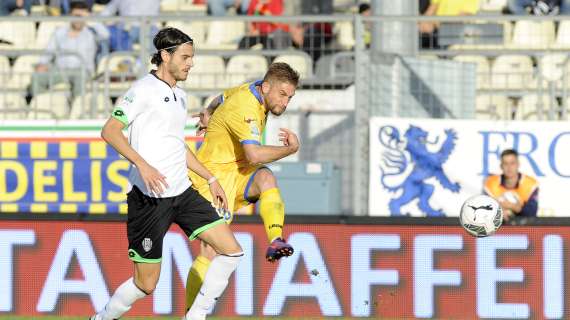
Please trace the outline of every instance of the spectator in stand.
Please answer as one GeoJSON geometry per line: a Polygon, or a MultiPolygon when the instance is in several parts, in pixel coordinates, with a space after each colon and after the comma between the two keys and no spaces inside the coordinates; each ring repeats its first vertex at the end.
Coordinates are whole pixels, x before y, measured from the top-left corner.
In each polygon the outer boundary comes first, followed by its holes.
{"type": "MultiPolygon", "coordinates": [[[[316,61],[323,55],[329,54],[333,51],[329,45],[333,38],[333,24],[328,22],[315,22],[313,23],[307,23],[300,25],[294,25],[290,26],[290,34],[291,34],[294,46],[298,47],[309,54],[313,60],[316,61]]],[[[302,15],[333,15],[333,0],[304,0],[299,3],[302,15]]]]}
{"type": "Polygon", "coordinates": [[[250,0],[207,0],[208,13],[213,16],[225,16],[229,8],[235,8],[237,14],[247,14],[248,9],[250,4],[250,0]]]}
{"type": "MultiPolygon", "coordinates": [[[[421,13],[422,15],[429,16],[453,16],[472,15],[477,14],[479,7],[479,0],[431,0],[430,3],[425,12],[421,13]]],[[[427,49],[436,49],[439,47],[437,43],[437,34],[438,22],[419,22],[419,28],[421,36],[421,47],[427,49]]],[[[420,0],[420,9],[425,6],[425,1],[420,0]]]]}
{"type": "MultiPolygon", "coordinates": [[[[77,0],[47,0],[48,8],[48,14],[52,16],[70,15],[71,3],[77,0]]],[[[92,9],[94,4],[100,4],[104,5],[111,1],[109,0],[84,0],[88,5],[90,12],[92,9]]]]}
{"type": "Polygon", "coordinates": [[[528,14],[539,15],[553,15],[559,13],[565,15],[570,14],[570,0],[508,0],[508,11],[513,14],[518,15],[524,15],[528,14]]]}
{"type": "MultiPolygon", "coordinates": [[[[160,13],[160,4],[161,0],[111,0],[105,7],[100,14],[103,16],[113,16],[117,14],[124,17],[135,16],[158,16],[160,13]]],[[[110,41],[111,51],[131,51],[133,48],[133,44],[141,42],[140,35],[141,29],[139,24],[135,23],[128,25],[124,23],[119,23],[109,27],[110,31],[110,41]]],[[[148,37],[149,49],[154,53],[154,48],[151,41],[158,32],[158,27],[152,24],[148,37]]]]}
{"type": "MultiPolygon", "coordinates": [[[[81,21],[73,21],[69,25],[60,27],[55,30],[50,39],[46,51],[47,54],[41,57],[32,77],[32,81],[30,90],[33,95],[46,91],[51,86],[63,82],[70,81],[74,95],[80,95],[82,86],[81,79],[82,68],[84,67],[85,79],[94,74],[95,68],[95,59],[98,46],[98,42],[108,40],[109,33],[106,27],[100,23],[94,23],[87,26],[85,22],[81,21]],[[73,52],[78,55],[70,55],[61,51],[73,52]]],[[[87,3],[83,1],[73,1],[70,8],[71,16],[78,17],[85,17],[89,16],[89,12],[87,3]]]]}
{"type": "Polygon", "coordinates": [[[502,152],[500,157],[502,174],[488,176],[484,183],[484,193],[496,199],[503,209],[503,217],[505,221],[520,217],[533,217],[537,215],[538,205],[538,183],[535,178],[526,175],[519,172],[519,163],[517,150],[507,149],[502,152]]]}
{"type": "Polygon", "coordinates": [[[0,16],[4,16],[12,14],[23,15],[29,15],[31,11],[31,8],[33,0],[0,0],[0,16]]]}
{"type": "MultiPolygon", "coordinates": [[[[76,0],[50,0],[48,1],[49,5],[49,14],[53,16],[60,16],[61,14],[68,15],[70,14],[71,7],[71,3],[75,1],[76,0]]],[[[94,1],[92,0],[84,0],[84,1],[88,6],[89,10],[91,10],[94,1]]]]}
{"type": "MultiPolygon", "coordinates": [[[[254,46],[258,44],[262,45],[264,49],[285,49],[291,46],[292,43],[288,25],[283,23],[257,21],[248,24],[248,34],[241,39],[238,47],[241,49],[246,49],[254,46]]],[[[283,14],[283,0],[251,0],[247,13],[250,16],[279,16],[283,14]]]]}
{"type": "MultiPolygon", "coordinates": [[[[364,28],[364,42],[366,46],[366,47],[370,47],[371,41],[371,30],[372,26],[370,22],[369,21],[365,23],[364,28]]],[[[372,12],[370,5],[367,3],[361,3],[358,8],[358,11],[360,15],[367,17],[371,16],[372,12]]]]}

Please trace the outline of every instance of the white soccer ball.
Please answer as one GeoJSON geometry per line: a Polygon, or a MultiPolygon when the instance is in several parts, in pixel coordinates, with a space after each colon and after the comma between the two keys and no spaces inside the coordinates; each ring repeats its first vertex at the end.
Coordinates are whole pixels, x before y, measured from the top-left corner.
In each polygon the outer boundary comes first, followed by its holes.
{"type": "Polygon", "coordinates": [[[478,195],[468,198],[461,207],[460,218],[460,223],[467,232],[476,237],[485,237],[493,234],[498,230],[502,223],[503,219],[502,209],[496,200],[486,195],[478,195]]]}

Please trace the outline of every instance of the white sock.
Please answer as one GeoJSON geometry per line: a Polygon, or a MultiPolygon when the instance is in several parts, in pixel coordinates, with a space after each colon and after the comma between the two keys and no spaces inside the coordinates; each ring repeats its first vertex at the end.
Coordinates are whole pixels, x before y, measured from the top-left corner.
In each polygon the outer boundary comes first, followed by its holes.
{"type": "Polygon", "coordinates": [[[232,254],[234,255],[217,255],[212,261],[205,276],[205,278],[201,288],[192,306],[186,315],[186,320],[196,320],[205,319],[206,314],[213,308],[217,300],[222,294],[229,282],[229,278],[238,265],[243,253],[232,254]]]}
{"type": "Polygon", "coordinates": [[[131,277],[117,288],[117,289],[105,307],[98,315],[100,319],[107,320],[119,319],[123,314],[130,310],[132,305],[136,301],[146,296],[146,293],[137,287],[134,283],[134,279],[131,277]]]}

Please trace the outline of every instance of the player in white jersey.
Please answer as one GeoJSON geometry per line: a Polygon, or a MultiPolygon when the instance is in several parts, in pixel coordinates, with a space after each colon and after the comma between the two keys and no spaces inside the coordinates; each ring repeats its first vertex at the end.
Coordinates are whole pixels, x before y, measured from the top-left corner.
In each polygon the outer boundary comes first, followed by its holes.
{"type": "Polygon", "coordinates": [[[237,266],[243,253],[233,234],[212,204],[192,188],[187,173],[188,168],[208,181],[215,205],[227,208],[227,201],[223,190],[217,180],[196,158],[185,143],[184,130],[187,113],[185,92],[176,86],[176,82],[186,80],[194,54],[192,38],[175,28],[165,28],[159,32],[153,41],[157,51],[151,60],[158,68],[134,83],[115,108],[110,118],[103,127],[102,138],[132,163],[128,177],[130,190],[127,195],[128,212],[127,231],[129,243],[129,257],[134,263],[134,276],[121,284],[103,310],[90,318],[96,320],[118,319],[131,308],[133,303],[154,291],[160,274],[162,247],[162,240],[172,223],[177,223],[191,240],[198,238],[213,246],[220,255],[213,260],[199,295],[184,318],[193,320],[204,319],[227,285],[228,279],[237,266]],[[121,131],[128,127],[128,141],[121,131]]]}

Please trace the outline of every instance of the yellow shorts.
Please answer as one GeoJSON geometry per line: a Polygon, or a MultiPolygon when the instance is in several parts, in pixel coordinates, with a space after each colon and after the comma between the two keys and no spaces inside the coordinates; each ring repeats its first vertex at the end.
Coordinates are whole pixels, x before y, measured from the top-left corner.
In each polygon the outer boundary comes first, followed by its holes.
{"type": "MultiPolygon", "coordinates": [[[[224,217],[229,224],[233,218],[233,214],[239,210],[242,213],[253,213],[252,210],[243,210],[258,199],[248,199],[246,196],[256,173],[259,169],[266,168],[265,166],[251,166],[239,168],[223,169],[221,166],[216,169],[212,168],[208,168],[213,175],[216,176],[226,195],[228,202],[228,208],[231,212],[229,217],[224,217]]],[[[192,180],[193,186],[202,196],[212,202],[212,196],[207,181],[190,170],[189,176],[192,180]]]]}

